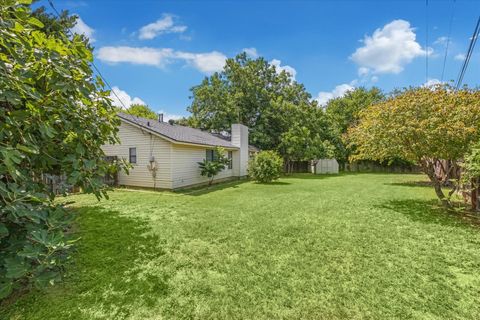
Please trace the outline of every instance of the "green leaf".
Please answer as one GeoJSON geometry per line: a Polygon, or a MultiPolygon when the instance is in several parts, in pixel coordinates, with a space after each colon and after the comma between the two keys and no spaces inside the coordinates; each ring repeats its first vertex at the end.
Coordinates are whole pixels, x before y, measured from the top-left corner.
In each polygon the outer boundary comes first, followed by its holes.
{"type": "Polygon", "coordinates": [[[15,164],[20,164],[22,160],[22,154],[16,150],[9,149],[5,149],[2,153],[4,154],[5,160],[7,162],[11,162],[15,164]]]}
{"type": "Polygon", "coordinates": [[[47,231],[42,229],[43,230],[36,230],[31,233],[32,239],[32,240],[41,244],[46,245],[48,244],[48,235],[47,231]]]}
{"type": "Polygon", "coordinates": [[[49,285],[54,285],[54,283],[59,281],[60,279],[60,274],[61,273],[49,270],[43,272],[35,278],[35,286],[40,289],[44,289],[45,288],[49,285]]]}
{"type": "Polygon", "coordinates": [[[20,256],[25,257],[31,259],[35,259],[39,257],[39,256],[42,252],[42,247],[38,245],[34,245],[28,244],[23,248],[24,249],[17,254],[20,256]]]}
{"type": "Polygon", "coordinates": [[[23,151],[28,153],[37,154],[39,153],[38,150],[30,147],[19,144],[17,144],[16,148],[23,151]]]}
{"type": "Polygon", "coordinates": [[[44,26],[44,24],[39,20],[33,17],[30,17],[27,21],[28,23],[36,26],[40,28],[43,28],[44,26]]]}
{"type": "Polygon", "coordinates": [[[7,258],[3,261],[5,261],[5,265],[6,271],[5,277],[11,279],[17,279],[22,277],[27,273],[29,268],[28,267],[24,259],[19,257],[14,257],[16,258],[7,258]]]}
{"type": "Polygon", "coordinates": [[[9,235],[9,232],[6,226],[4,225],[6,224],[0,223],[0,239],[5,237],[9,235]]]}
{"type": "Polygon", "coordinates": [[[5,282],[0,282],[0,300],[1,300],[7,297],[11,294],[13,288],[13,284],[12,281],[7,281],[5,282]]]}
{"type": "Polygon", "coordinates": [[[22,32],[24,29],[24,28],[20,23],[16,22],[15,21],[14,27],[14,31],[22,32]]]}

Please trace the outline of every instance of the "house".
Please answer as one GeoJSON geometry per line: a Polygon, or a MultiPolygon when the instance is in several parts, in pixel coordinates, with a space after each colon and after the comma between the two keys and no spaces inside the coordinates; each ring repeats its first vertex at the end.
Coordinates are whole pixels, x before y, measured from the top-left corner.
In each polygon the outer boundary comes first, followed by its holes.
{"type": "Polygon", "coordinates": [[[163,122],[163,116],[159,115],[158,121],[134,116],[122,113],[117,114],[121,121],[118,134],[121,143],[113,145],[106,145],[102,147],[107,157],[116,157],[126,159],[132,166],[128,174],[121,172],[118,177],[118,184],[129,186],[145,187],[167,189],[174,189],[198,185],[208,182],[208,178],[201,176],[198,163],[206,159],[213,159],[215,146],[224,148],[227,157],[231,159],[230,163],[221,173],[216,176],[214,182],[246,176],[249,156],[256,149],[248,146],[248,128],[241,124],[233,124],[230,138],[189,127],[163,122]]]}

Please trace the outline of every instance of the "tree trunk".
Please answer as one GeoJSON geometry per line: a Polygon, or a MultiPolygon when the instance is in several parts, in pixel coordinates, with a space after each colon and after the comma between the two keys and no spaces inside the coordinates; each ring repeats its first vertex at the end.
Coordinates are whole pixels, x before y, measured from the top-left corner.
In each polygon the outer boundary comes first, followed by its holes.
{"type": "Polygon", "coordinates": [[[315,174],[317,174],[317,165],[319,161],[317,160],[318,161],[314,161],[316,160],[312,161],[313,171],[312,173],[315,174]]]}
{"type": "Polygon", "coordinates": [[[435,192],[437,196],[441,202],[443,206],[447,208],[451,208],[451,206],[450,202],[445,196],[442,190],[442,184],[440,180],[438,178],[435,171],[435,162],[432,163],[427,161],[422,166],[425,172],[433,184],[435,192]]]}

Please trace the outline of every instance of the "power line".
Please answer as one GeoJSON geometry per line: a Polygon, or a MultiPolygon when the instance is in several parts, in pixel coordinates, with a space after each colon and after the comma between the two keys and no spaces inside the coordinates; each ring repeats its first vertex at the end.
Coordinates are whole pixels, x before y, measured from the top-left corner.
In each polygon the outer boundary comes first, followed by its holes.
{"type": "Polygon", "coordinates": [[[455,8],[456,0],[453,0],[451,16],[450,17],[448,33],[446,46],[445,48],[445,52],[442,70],[441,77],[441,82],[443,82],[446,64],[448,52],[451,36],[451,34],[453,22],[455,12],[455,8]]]}
{"type": "Polygon", "coordinates": [[[428,56],[429,54],[428,49],[429,37],[428,39],[429,25],[428,6],[428,0],[426,0],[426,17],[425,15],[426,21],[426,41],[425,48],[426,60],[426,64],[425,68],[426,78],[425,83],[428,83],[428,73],[429,69],[428,60],[428,56]]]}
{"type": "Polygon", "coordinates": [[[478,20],[471,39],[470,38],[470,43],[467,52],[466,56],[461,69],[457,80],[456,89],[457,90],[459,89],[463,81],[464,76],[466,71],[471,57],[477,40],[480,32],[480,15],[478,19],[478,20]]]}
{"type": "MultiPolygon", "coordinates": [[[[107,86],[117,99],[122,105],[125,109],[129,109],[128,108],[125,103],[124,103],[113,89],[109,83],[106,79],[102,74],[99,69],[95,64],[93,60],[92,61],[92,65],[95,70],[99,76],[102,80],[107,86]]],[[[61,16],[59,12],[55,7],[52,0],[48,0],[49,5],[59,18],[61,19],[61,16]]],[[[67,28],[67,32],[71,34],[72,36],[71,30],[67,28]]]]}

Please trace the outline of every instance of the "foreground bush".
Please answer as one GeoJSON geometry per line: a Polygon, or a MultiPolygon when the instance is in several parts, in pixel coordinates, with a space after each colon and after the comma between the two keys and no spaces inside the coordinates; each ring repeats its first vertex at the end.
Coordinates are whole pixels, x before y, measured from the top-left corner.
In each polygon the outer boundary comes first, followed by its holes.
{"type": "Polygon", "coordinates": [[[55,195],[43,180],[44,174],[63,175],[68,185],[81,187],[85,192],[93,193],[99,198],[106,195],[103,177],[117,167],[105,162],[101,146],[108,143],[115,143],[118,121],[108,96],[110,92],[102,90],[103,84],[95,80],[90,64],[94,58],[86,38],[78,35],[71,36],[68,31],[76,19],[67,17],[57,19],[40,11],[32,13],[27,1],[4,0],[0,9],[0,138],[0,299],[7,297],[14,289],[34,286],[40,288],[53,284],[58,281],[72,244],[66,236],[72,217],[71,213],[55,202],[55,195]]]}
{"type": "Polygon", "coordinates": [[[279,178],[282,172],[283,168],[283,160],[276,152],[272,151],[260,151],[254,158],[250,160],[249,164],[248,173],[251,178],[256,181],[265,183],[266,182],[270,182],[279,178]]]}

